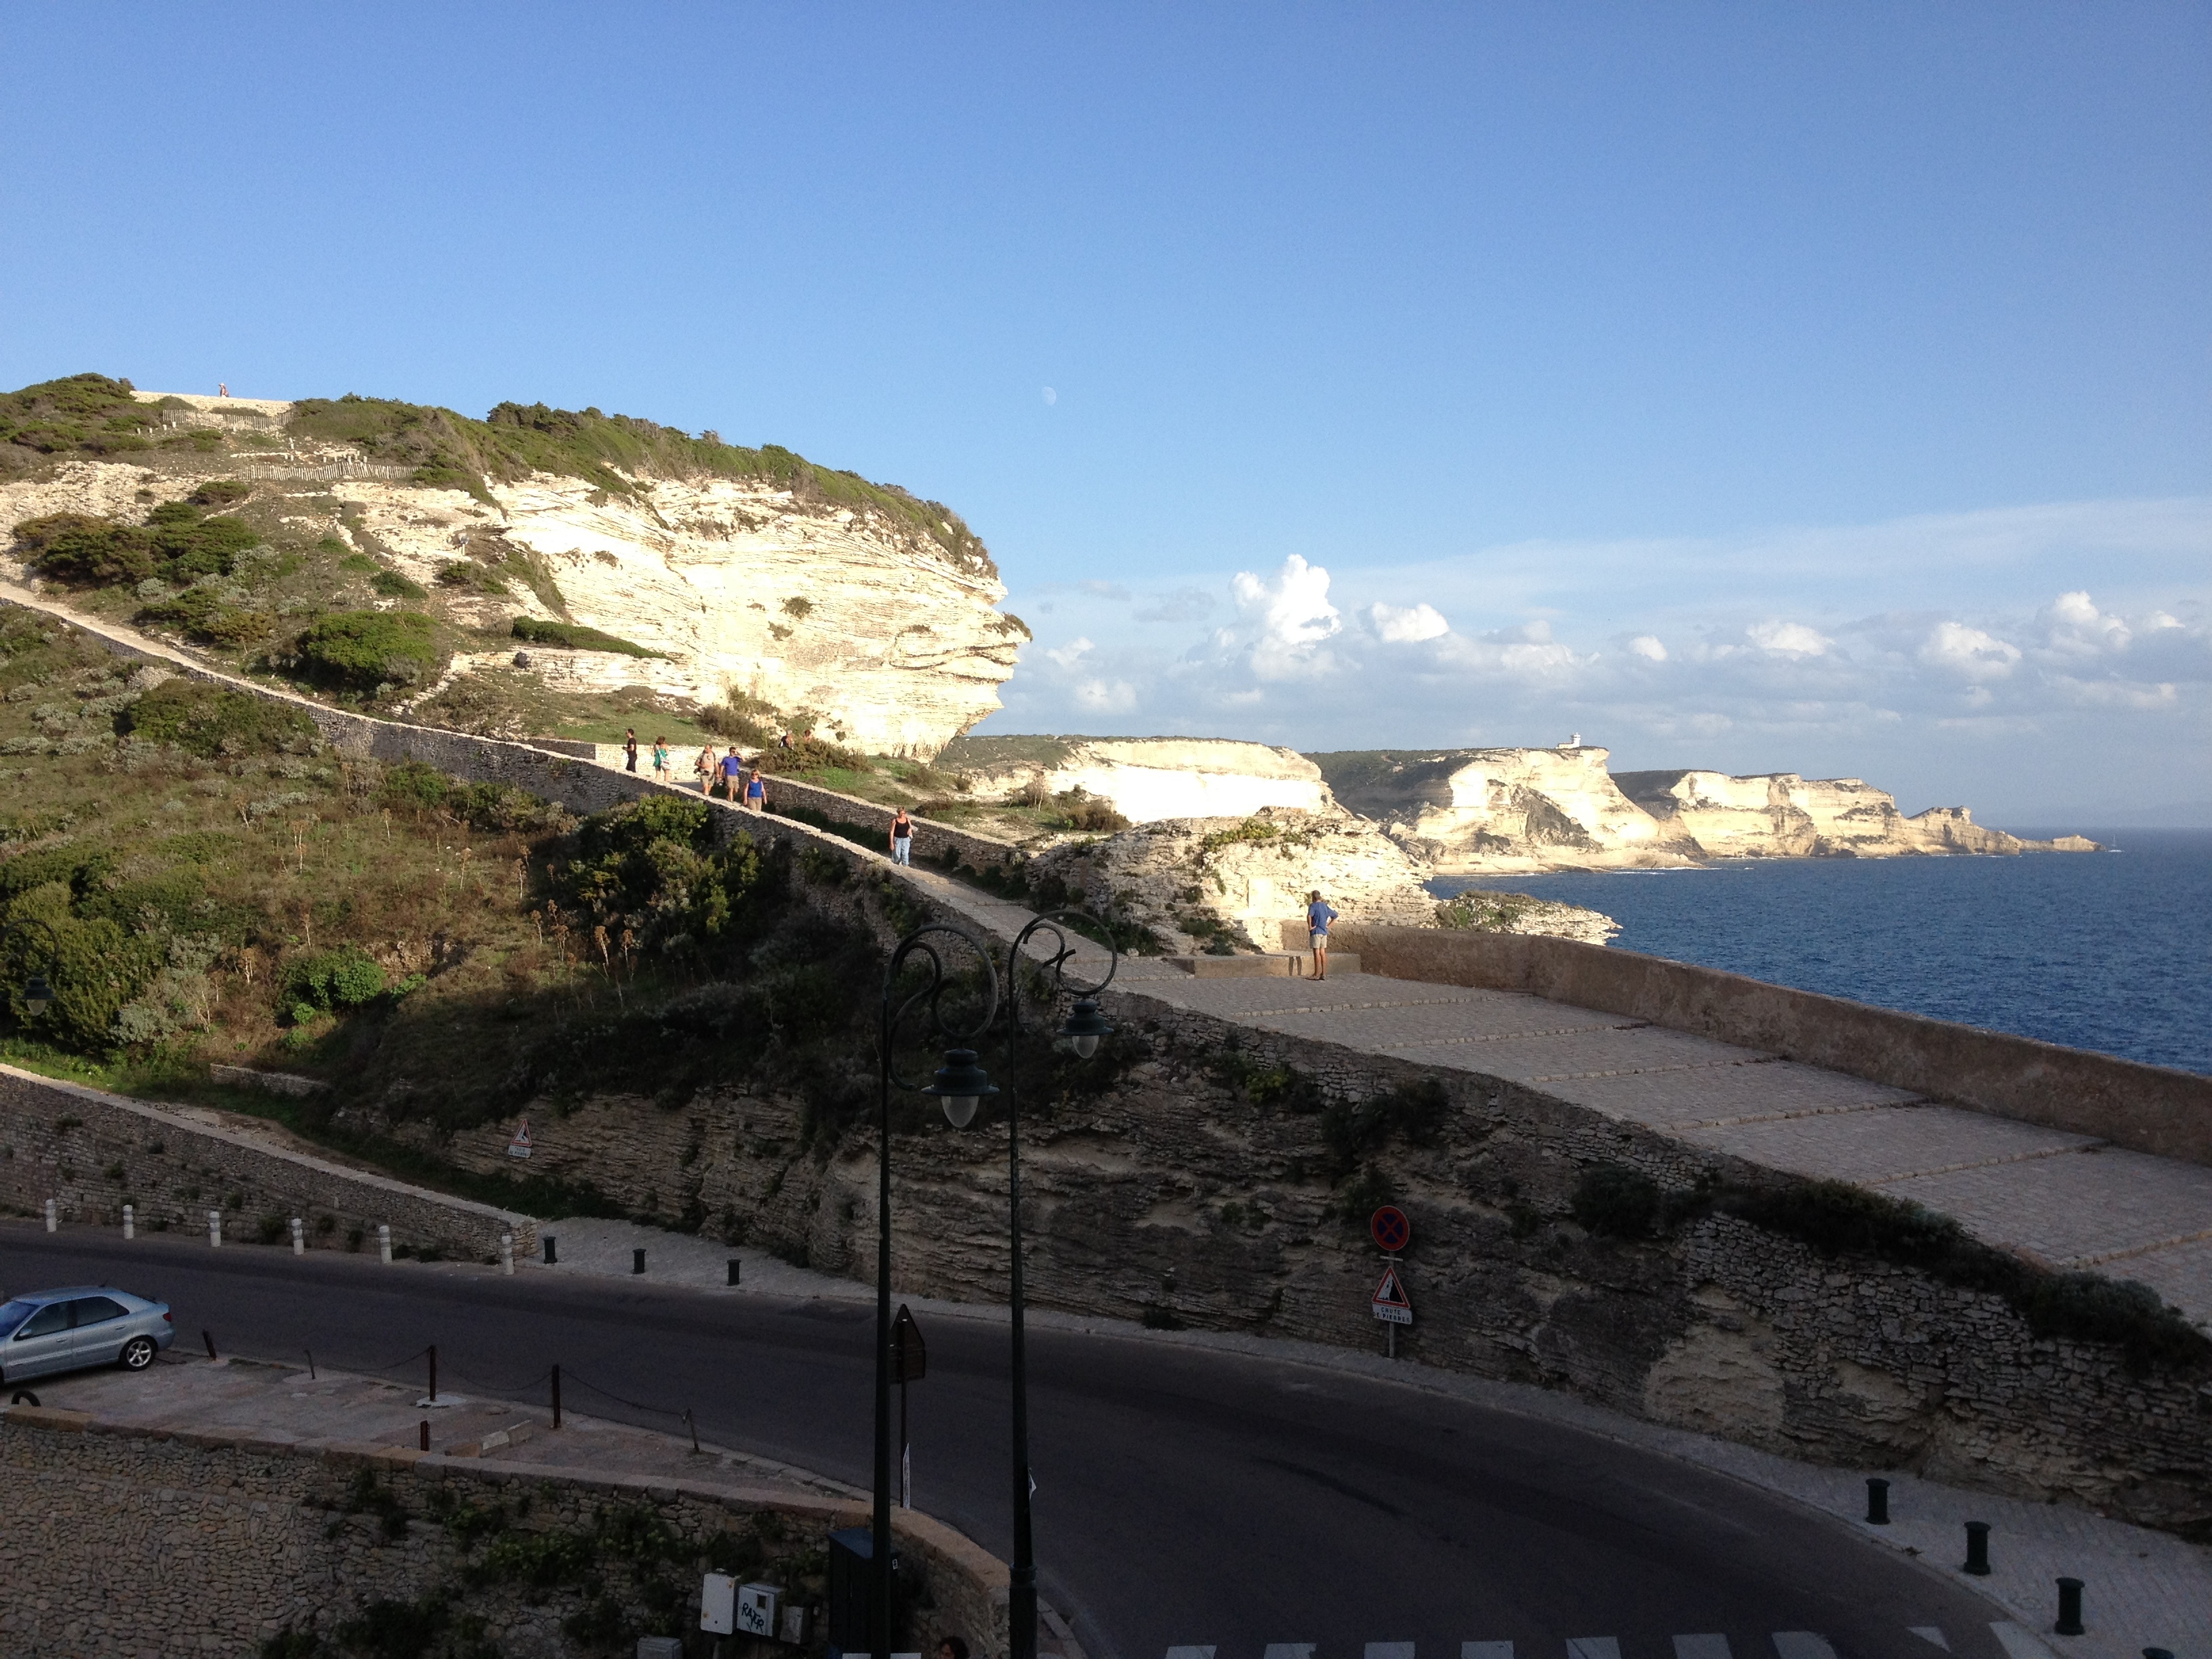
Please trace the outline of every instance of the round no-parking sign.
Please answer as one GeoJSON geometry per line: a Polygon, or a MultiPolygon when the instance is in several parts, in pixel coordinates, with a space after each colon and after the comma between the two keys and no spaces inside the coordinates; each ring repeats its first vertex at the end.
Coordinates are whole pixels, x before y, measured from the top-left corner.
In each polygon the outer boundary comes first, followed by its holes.
{"type": "Polygon", "coordinates": [[[1412,1231],[1410,1223],[1404,1212],[1397,1206],[1386,1205],[1375,1211],[1370,1219],[1370,1234],[1378,1247],[1387,1254],[1399,1254],[1409,1246],[1412,1231]]]}

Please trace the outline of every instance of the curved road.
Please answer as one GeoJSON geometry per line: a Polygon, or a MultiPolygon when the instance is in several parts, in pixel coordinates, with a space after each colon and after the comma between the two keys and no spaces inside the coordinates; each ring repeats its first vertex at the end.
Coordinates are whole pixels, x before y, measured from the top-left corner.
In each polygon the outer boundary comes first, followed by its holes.
{"type": "MultiPolygon", "coordinates": [[[[1030,1346],[1037,1546],[1048,1599],[1069,1613],[1093,1659],[1161,1659],[1170,1646],[1212,1646],[1220,1659],[1261,1659],[1265,1644],[1316,1644],[1312,1659],[1360,1659],[1368,1642],[1417,1643],[1419,1659],[1455,1659],[1466,1642],[1514,1642],[1517,1659],[1824,1659],[1793,1632],[1820,1636],[1844,1659],[1942,1658],[1911,1626],[1941,1628],[1958,1659],[2006,1659],[1988,1624],[2002,1613],[1948,1581],[1826,1520],[1720,1475],[1576,1430],[1364,1376],[1124,1336],[1032,1330],[1030,1346]]],[[[230,1249],[11,1224],[0,1228],[0,1285],[9,1290],[105,1281],[172,1303],[183,1342],[210,1328],[225,1349],[369,1371],[436,1342],[445,1387],[544,1403],[535,1382],[550,1364],[636,1401],[696,1410],[701,1435],[865,1486],[869,1482],[872,1305],[637,1288],[617,1280],[394,1267],[333,1253],[230,1249]]],[[[916,1496],[921,1505],[1004,1555],[1010,1547],[1005,1326],[939,1316],[929,1321],[930,1376],[912,1390],[916,1496]]],[[[672,1424],[570,1386],[569,1408],[665,1429],[672,1424]]]]}

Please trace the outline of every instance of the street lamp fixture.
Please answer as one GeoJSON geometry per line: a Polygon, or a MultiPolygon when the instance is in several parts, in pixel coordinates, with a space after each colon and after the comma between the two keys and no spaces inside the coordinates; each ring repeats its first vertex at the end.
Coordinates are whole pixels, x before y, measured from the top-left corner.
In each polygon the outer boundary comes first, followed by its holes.
{"type": "Polygon", "coordinates": [[[932,1083],[921,1091],[939,1099],[948,1123],[954,1128],[964,1129],[973,1122],[982,1099],[1000,1092],[977,1062],[975,1050],[955,1048],[945,1052],[945,1065],[938,1070],[932,1083]]]}
{"type": "Polygon", "coordinates": [[[41,1017],[52,1005],[55,996],[49,983],[42,975],[33,975],[25,985],[23,994],[24,1004],[33,1018],[41,1017]]]}
{"type": "MultiPolygon", "coordinates": [[[[878,1350],[872,1643],[876,1654],[887,1656],[891,1632],[890,1381],[891,1377],[890,1098],[891,1085],[936,1097],[954,1129],[973,1125],[984,1099],[1000,1094],[969,1046],[995,1025],[1000,999],[996,959],[969,933],[949,924],[935,922],[900,941],[887,970],[880,1042],[882,1092],[878,1201],[878,1350]],[[948,1042],[943,1063],[927,1085],[907,1082],[896,1073],[892,1043],[902,1024],[916,1016],[930,1032],[948,1042]],[[949,979],[939,948],[957,939],[984,965],[988,976],[967,1020],[948,1016],[945,999],[963,982],[949,979]],[[929,979],[895,1006],[892,999],[902,969],[915,958],[928,967],[929,979]]],[[[1065,994],[1076,1000],[1052,1036],[1081,1060],[1090,1060],[1112,1030],[1096,1002],[1119,969],[1119,948],[1108,941],[1104,976],[1090,984],[1069,974],[1084,935],[1095,922],[1076,912],[1061,912],[1033,919],[1017,937],[1006,961],[1007,1052],[1033,1037],[1023,1016],[1025,969],[1030,997],[1055,1003],[1065,994]]],[[[1010,1227],[1010,1323],[1014,1545],[1009,1589],[1010,1659],[1037,1659],[1036,1570],[1032,1543],[1018,1097],[1011,1080],[1004,1092],[1008,1132],[1010,1227]]]]}

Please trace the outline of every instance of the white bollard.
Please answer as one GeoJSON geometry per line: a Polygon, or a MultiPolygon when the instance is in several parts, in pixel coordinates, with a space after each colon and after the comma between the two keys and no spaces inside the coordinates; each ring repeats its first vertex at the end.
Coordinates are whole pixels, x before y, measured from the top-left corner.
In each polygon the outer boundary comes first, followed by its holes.
{"type": "Polygon", "coordinates": [[[46,1231],[52,1233],[58,1231],[58,1211],[56,1200],[50,1198],[45,1203],[45,1218],[46,1231]]]}
{"type": "Polygon", "coordinates": [[[302,1255],[304,1252],[305,1231],[303,1218],[295,1217],[289,1222],[293,1254],[296,1256],[302,1255]]]}
{"type": "Polygon", "coordinates": [[[123,1237],[127,1241],[135,1238],[135,1217],[133,1206],[126,1204],[123,1206],[122,1214],[123,1237]]]}
{"type": "Polygon", "coordinates": [[[514,1238],[512,1231],[504,1231],[501,1238],[501,1259],[502,1273],[508,1277],[514,1273],[514,1238]]]}
{"type": "Polygon", "coordinates": [[[211,1248],[219,1248],[222,1242],[222,1218],[220,1210],[210,1209],[207,1213],[209,1238],[211,1248]]]}
{"type": "Polygon", "coordinates": [[[392,1231],[388,1224],[379,1224],[378,1235],[380,1260],[384,1265],[391,1265],[392,1261],[392,1231]]]}

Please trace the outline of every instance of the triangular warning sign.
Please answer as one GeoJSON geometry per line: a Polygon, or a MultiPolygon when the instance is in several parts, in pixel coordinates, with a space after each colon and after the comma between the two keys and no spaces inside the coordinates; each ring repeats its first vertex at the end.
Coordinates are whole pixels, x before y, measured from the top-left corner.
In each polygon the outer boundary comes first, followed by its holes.
{"type": "Polygon", "coordinates": [[[1376,1317],[1395,1323],[1411,1323],[1413,1316],[1411,1304],[1398,1274],[1398,1268],[1394,1264],[1387,1268],[1372,1297],[1372,1310],[1376,1317]]]}

